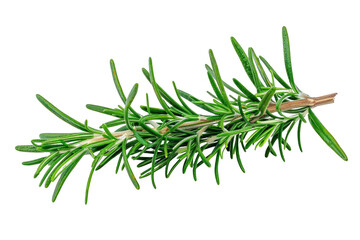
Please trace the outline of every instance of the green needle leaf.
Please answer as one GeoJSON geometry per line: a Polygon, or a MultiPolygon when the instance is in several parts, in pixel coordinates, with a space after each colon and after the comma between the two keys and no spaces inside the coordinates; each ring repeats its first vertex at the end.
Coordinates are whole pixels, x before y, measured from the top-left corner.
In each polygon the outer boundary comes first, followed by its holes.
{"type": "Polygon", "coordinates": [[[241,100],[240,96],[238,96],[238,106],[240,114],[242,118],[246,123],[250,124],[249,120],[248,120],[243,111],[242,107],[241,100]]]}
{"type": "Polygon", "coordinates": [[[258,116],[262,116],[265,112],[271,100],[275,93],[276,89],[273,87],[269,89],[263,97],[259,104],[259,112],[258,116]]]}
{"type": "Polygon", "coordinates": [[[194,181],[197,181],[197,170],[198,164],[199,154],[198,154],[195,159],[193,166],[193,177],[194,181]]]}
{"type": "Polygon", "coordinates": [[[159,102],[166,112],[172,116],[175,117],[173,113],[169,108],[162,98],[160,93],[159,88],[155,80],[153,68],[152,60],[150,57],[149,60],[150,81],[153,87],[155,93],[159,101],[159,102]]]}
{"type": "Polygon", "coordinates": [[[301,134],[301,127],[302,121],[299,121],[298,126],[297,136],[298,144],[300,151],[303,152],[301,144],[301,139],[300,134],[301,136],[300,132],[301,134]]]}
{"type": "Polygon", "coordinates": [[[235,151],[238,164],[243,173],[245,173],[245,170],[242,163],[240,156],[239,138],[238,134],[236,137],[235,144],[235,151]]]}
{"type": "Polygon", "coordinates": [[[28,166],[40,164],[46,157],[43,157],[29,161],[26,161],[22,162],[22,164],[28,166]]]}
{"type": "Polygon", "coordinates": [[[224,100],[222,95],[221,95],[220,91],[217,86],[214,79],[213,79],[212,75],[208,72],[207,75],[208,73],[208,77],[212,87],[217,97],[224,105],[226,104],[225,100],[224,100]]]}
{"type": "Polygon", "coordinates": [[[198,107],[203,109],[211,113],[214,113],[215,111],[209,107],[206,106],[202,104],[199,103],[204,101],[200,100],[197,98],[186,92],[179,89],[179,91],[178,89],[180,95],[184,98],[198,107]]]}
{"type": "Polygon", "coordinates": [[[205,132],[207,127],[203,127],[202,130],[201,128],[197,134],[196,141],[197,144],[196,145],[198,153],[198,156],[200,156],[202,160],[205,164],[206,166],[211,167],[211,165],[207,158],[204,155],[202,150],[200,146],[200,138],[204,130],[205,132]]]}
{"type": "Polygon", "coordinates": [[[245,86],[240,83],[237,79],[233,78],[233,81],[234,83],[251,101],[255,102],[259,102],[258,98],[249,91],[245,86]]]}
{"type": "Polygon", "coordinates": [[[22,152],[41,152],[36,146],[30,145],[19,145],[15,147],[16,150],[22,152]]]}
{"type": "Polygon", "coordinates": [[[251,69],[248,57],[240,45],[233,36],[232,38],[231,36],[231,41],[234,48],[245,70],[247,74],[251,81],[255,84],[254,81],[253,72],[252,74],[252,69],[251,69]]]}
{"type": "Polygon", "coordinates": [[[330,133],[323,125],[315,115],[311,109],[309,107],[308,112],[308,117],[309,121],[313,128],[328,146],[337,154],[344,160],[347,161],[348,159],[345,153],[335,139],[330,133]]]}
{"type": "Polygon", "coordinates": [[[271,85],[271,84],[261,64],[253,49],[251,48],[250,48],[252,52],[252,55],[255,61],[256,66],[263,80],[268,87],[272,86],[271,85]]]}
{"type": "Polygon", "coordinates": [[[285,158],[283,153],[282,144],[282,134],[283,128],[283,124],[284,123],[280,124],[279,128],[278,137],[279,151],[282,159],[285,163],[285,158]]]}
{"type": "Polygon", "coordinates": [[[298,93],[299,92],[297,87],[294,82],[292,67],[291,61],[290,46],[289,39],[286,27],[284,26],[282,29],[283,42],[283,46],[284,58],[286,70],[289,80],[291,86],[294,92],[298,93]]]}
{"type": "Polygon", "coordinates": [[[129,95],[126,101],[126,105],[124,111],[124,119],[127,126],[133,133],[137,140],[138,138],[139,142],[146,146],[150,145],[149,144],[147,141],[142,138],[138,132],[139,131],[135,131],[130,122],[128,113],[130,106],[134,99],[137,93],[138,89],[138,84],[136,83],[133,87],[129,94],[129,95]]]}
{"type": "MultiPolygon", "coordinates": [[[[178,103],[163,89],[157,84],[157,87],[161,96],[170,104],[175,108],[180,111],[182,112],[186,112],[186,108],[182,106],[178,103]]],[[[149,72],[144,68],[142,69],[143,73],[149,82],[152,84],[152,80],[149,72]]]]}
{"type": "Polygon", "coordinates": [[[178,90],[174,81],[172,82],[173,84],[173,86],[175,90],[177,96],[182,105],[187,109],[189,113],[193,115],[198,116],[198,114],[196,113],[189,107],[188,106],[182,98],[181,95],[178,90]]]}
{"type": "Polygon", "coordinates": [[[254,52],[252,48],[249,48],[248,51],[249,58],[249,62],[253,77],[253,81],[255,88],[256,86],[257,92],[261,92],[261,87],[263,87],[263,85],[260,81],[253,61],[254,55],[253,57],[254,52]]]}
{"type": "MultiPolygon", "coordinates": [[[[44,106],[55,115],[61,119],[74,127],[86,132],[89,131],[86,129],[88,129],[85,125],[72,118],[61,111],[43,97],[41,95],[37,94],[36,96],[37,98],[43,106],[44,106]]],[[[91,128],[90,128],[91,130],[99,132],[98,131],[98,130],[91,128]]]]}
{"type": "Polygon", "coordinates": [[[38,168],[35,173],[34,176],[35,179],[40,173],[45,166],[54,158],[59,154],[58,152],[54,152],[44,159],[44,161],[43,161],[39,164],[38,168]]]}
{"type": "Polygon", "coordinates": [[[265,65],[268,69],[268,70],[273,72],[275,79],[277,79],[277,80],[284,88],[291,89],[291,88],[277,73],[265,59],[261,56],[259,56],[260,59],[265,65]]]}
{"type": "Polygon", "coordinates": [[[120,83],[117,73],[114,61],[111,58],[110,63],[110,64],[113,80],[119,95],[124,104],[126,103],[126,98],[120,83]]]}
{"type": "Polygon", "coordinates": [[[220,157],[220,151],[218,151],[216,155],[216,157],[214,171],[216,182],[219,186],[220,182],[218,168],[220,157]]]}
{"type": "MultiPolygon", "coordinates": [[[[95,157],[93,162],[92,165],[89,175],[86,187],[85,196],[85,204],[87,204],[88,200],[89,191],[90,185],[94,171],[95,171],[96,167],[97,164],[100,159],[99,153],[98,157],[95,157]]],[[[91,154],[93,153],[91,152],[90,152],[91,154]]]]}
{"type": "Polygon", "coordinates": [[[55,202],[60,191],[64,183],[71,172],[75,167],[82,157],[86,152],[87,151],[82,151],[82,152],[72,163],[68,165],[62,173],[55,188],[52,199],[53,202],[55,202]]]}
{"type": "Polygon", "coordinates": [[[152,160],[151,171],[151,179],[154,189],[156,189],[155,179],[154,176],[155,163],[157,156],[157,154],[161,145],[161,143],[162,139],[159,139],[157,145],[153,154],[152,160]]]}
{"type": "Polygon", "coordinates": [[[140,186],[135,177],[129,164],[126,152],[126,141],[125,139],[122,143],[122,154],[124,161],[125,167],[129,176],[129,177],[136,189],[140,190],[140,186]]]}
{"type": "Polygon", "coordinates": [[[233,113],[233,110],[230,103],[221,78],[217,63],[214,56],[213,52],[210,48],[209,53],[209,54],[213,71],[214,71],[215,77],[216,82],[217,82],[218,87],[222,95],[223,100],[225,105],[229,107],[229,108],[233,113]]]}

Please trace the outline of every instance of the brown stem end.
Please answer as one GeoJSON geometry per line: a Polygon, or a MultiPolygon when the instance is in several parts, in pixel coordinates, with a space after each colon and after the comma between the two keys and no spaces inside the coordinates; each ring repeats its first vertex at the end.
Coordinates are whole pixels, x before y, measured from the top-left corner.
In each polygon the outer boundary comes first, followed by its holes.
{"type": "Polygon", "coordinates": [[[311,107],[321,106],[319,105],[324,105],[332,103],[334,103],[335,95],[336,97],[337,93],[331,93],[333,94],[323,95],[325,96],[310,98],[314,100],[314,105],[311,107]]]}

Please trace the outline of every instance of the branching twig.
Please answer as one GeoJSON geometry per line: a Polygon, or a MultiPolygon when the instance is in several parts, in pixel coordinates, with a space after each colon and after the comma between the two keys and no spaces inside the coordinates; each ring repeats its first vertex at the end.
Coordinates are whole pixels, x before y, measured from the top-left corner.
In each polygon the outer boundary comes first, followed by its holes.
{"type": "Polygon", "coordinates": [[[149,70],[143,69],[144,75],[151,84],[161,108],[151,107],[146,95],[146,105],[140,107],[146,114],[139,114],[131,105],[137,93],[138,83],[134,86],[127,97],[124,92],[118,78],[114,62],[110,62],[114,82],[123,104],[117,108],[109,108],[96,105],[86,105],[91,110],[112,116],[116,119],[101,125],[100,129],[93,128],[72,118],[61,111],[41,96],[37,95],[38,100],[49,110],[63,120],[81,131],[80,133],[42,133],[39,138],[31,141],[32,145],[21,145],[16,147],[17,150],[27,152],[45,152],[50,155],[22,163],[26,165],[38,165],[34,177],[39,176],[43,169],[48,168],[39,183],[48,187],[52,182],[57,181],[52,200],[55,201],[66,179],[84,155],[89,154],[93,159],[86,187],[85,203],[88,199],[89,188],[93,174],[117,157],[116,173],[121,169],[125,169],[136,189],[141,188],[130,166],[136,161],[139,168],[147,166],[147,169],[140,174],[140,178],[151,176],[152,183],[155,188],[155,173],[161,169],[165,169],[166,178],[182,163],[182,173],[191,167],[194,178],[197,181],[197,168],[204,164],[209,167],[214,166],[215,180],[219,184],[220,180],[218,170],[219,161],[223,158],[223,151],[228,150],[231,158],[235,157],[241,170],[246,172],[240,156],[240,147],[245,151],[255,145],[255,149],[266,146],[265,157],[271,154],[277,156],[274,144],[277,142],[278,152],[285,162],[284,150],[291,150],[287,138],[297,122],[298,147],[302,150],[300,139],[301,126],[307,114],[311,125],[324,141],[343,159],[347,161],[347,157],[336,141],[315,116],[310,108],[334,102],[335,93],[319,97],[310,97],[303,93],[295,84],[292,71],[289,41],[287,31],[283,27],[283,42],[285,66],[289,82],[283,80],[263,57],[257,57],[252,48],[246,53],[234,38],[230,38],[234,48],[251,82],[256,87],[256,93],[251,93],[239,80],[233,79],[234,87],[222,80],[212,49],[209,51],[211,66],[206,65],[207,73],[213,92],[207,92],[213,97],[212,102],[203,101],[184,91],[180,90],[173,84],[178,101],[157,84],[151,58],[149,60],[149,70]],[[204,110],[207,114],[199,114],[187,104],[189,103],[204,110]],[[215,162],[210,161],[215,156],[215,162]]]}

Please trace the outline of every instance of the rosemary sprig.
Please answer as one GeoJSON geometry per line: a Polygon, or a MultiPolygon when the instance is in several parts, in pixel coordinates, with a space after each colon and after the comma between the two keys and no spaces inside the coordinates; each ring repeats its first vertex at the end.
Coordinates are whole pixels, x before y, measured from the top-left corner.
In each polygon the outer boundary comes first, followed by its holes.
{"type": "Polygon", "coordinates": [[[42,133],[39,138],[31,141],[32,145],[18,145],[16,150],[26,152],[47,152],[49,156],[23,162],[24,165],[39,165],[33,177],[39,176],[43,170],[47,169],[40,182],[40,187],[44,182],[46,188],[53,182],[57,181],[52,200],[55,201],[65,181],[83,156],[89,155],[93,158],[85,192],[85,203],[87,203],[90,185],[94,172],[102,168],[112,160],[118,158],[116,171],[126,169],[130,179],[136,189],[141,188],[131,168],[135,161],[138,167],[147,168],[140,174],[140,178],[151,177],[152,184],[156,189],[155,173],[164,167],[166,178],[182,163],[183,174],[190,166],[195,182],[197,169],[203,164],[210,168],[213,163],[216,182],[220,184],[219,171],[219,161],[224,157],[223,150],[229,151],[231,158],[236,157],[240,169],[246,173],[240,156],[240,147],[245,151],[252,146],[259,147],[266,146],[265,156],[271,155],[277,156],[275,142],[282,160],[285,161],[284,150],[291,150],[287,138],[297,122],[298,146],[302,152],[300,140],[301,125],[307,115],[311,125],[318,134],[342,159],[347,160],[347,156],[336,141],[320,122],[311,109],[316,106],[332,103],[336,94],[331,94],[320,97],[312,98],[301,92],[295,84],[292,69],[288,33],[284,26],[283,31],[283,45],[285,66],[289,81],[288,85],[262,56],[257,57],[253,49],[249,47],[248,56],[238,42],[232,37],[231,42],[247,74],[257,91],[253,93],[237,80],[233,79],[234,87],[223,81],[213,51],[209,51],[211,66],[206,65],[207,74],[214,93],[208,92],[213,98],[212,102],[201,100],[177,88],[173,81],[173,85],[177,101],[156,83],[152,58],[149,59],[149,70],[143,69],[143,73],[151,85],[162,108],[150,107],[148,95],[146,105],[140,107],[145,113],[139,114],[131,105],[137,94],[138,84],[134,85],[127,97],[120,83],[113,60],[110,63],[114,83],[124,105],[113,108],[87,104],[88,109],[115,117],[116,119],[102,124],[99,129],[93,128],[68,116],[40,95],[35,95],[42,105],[58,117],[82,132],[75,133],[42,133]],[[186,101],[206,111],[208,114],[200,114],[189,106],[186,101]],[[266,68],[270,74],[270,78],[266,72],[266,68]],[[215,162],[210,161],[215,156],[215,162]],[[233,93],[227,93],[226,89],[233,93]]]}

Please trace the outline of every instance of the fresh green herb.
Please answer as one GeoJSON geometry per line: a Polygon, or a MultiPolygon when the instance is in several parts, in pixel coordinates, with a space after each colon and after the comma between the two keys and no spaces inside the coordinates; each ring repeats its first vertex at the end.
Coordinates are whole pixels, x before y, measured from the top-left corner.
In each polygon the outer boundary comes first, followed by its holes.
{"type": "Polygon", "coordinates": [[[135,160],[137,167],[146,168],[140,175],[139,179],[149,176],[155,189],[155,173],[164,167],[166,178],[183,162],[182,169],[183,174],[190,166],[195,182],[197,178],[197,169],[203,165],[214,168],[215,180],[219,184],[219,164],[225,150],[229,152],[231,158],[236,158],[241,171],[245,173],[243,161],[240,157],[240,149],[246,150],[253,146],[257,149],[266,145],[265,156],[277,155],[274,145],[277,140],[280,157],[285,161],[285,150],[291,150],[287,139],[294,126],[298,121],[297,135],[299,147],[302,152],[300,140],[301,125],[307,114],[311,125],[328,146],[336,152],[342,159],[347,160],[347,156],[333,137],[325,128],[314,114],[311,107],[332,103],[336,94],[312,98],[301,92],[294,82],[288,34],[284,26],[283,31],[283,45],[285,68],[290,82],[286,83],[263,57],[258,58],[252,48],[248,48],[248,56],[233,36],[231,41],[244,69],[257,92],[252,93],[244,84],[234,78],[234,87],[222,80],[212,49],[209,51],[210,65],[205,65],[210,84],[208,92],[213,101],[205,101],[177,88],[173,81],[173,85],[178,102],[156,83],[152,58],[149,59],[149,69],[142,69],[146,78],[151,84],[161,108],[152,107],[148,94],[146,94],[146,105],[139,107],[145,113],[140,113],[132,107],[139,85],[135,83],[129,94],[125,94],[119,80],[113,59],[110,63],[114,83],[123,105],[111,108],[88,104],[86,108],[117,118],[103,124],[97,129],[89,126],[86,119],[83,124],[64,113],[39,94],[36,98],[49,110],[59,118],[81,131],[76,133],[42,133],[39,138],[31,140],[31,145],[16,145],[16,151],[27,152],[48,153],[47,156],[23,162],[23,165],[37,165],[34,176],[35,178],[45,171],[40,182],[40,186],[44,183],[47,188],[52,182],[57,181],[53,197],[55,201],[68,176],[84,156],[90,155],[93,159],[85,191],[85,202],[87,204],[90,184],[95,172],[107,165],[113,159],[117,159],[116,172],[125,169],[136,190],[141,188],[131,166],[135,160]],[[200,114],[196,107],[206,110],[206,114],[200,114]],[[269,77],[263,67],[262,62],[270,73],[269,77]],[[281,86],[275,86],[275,78],[281,86]],[[231,91],[232,96],[225,91],[231,91]]]}

